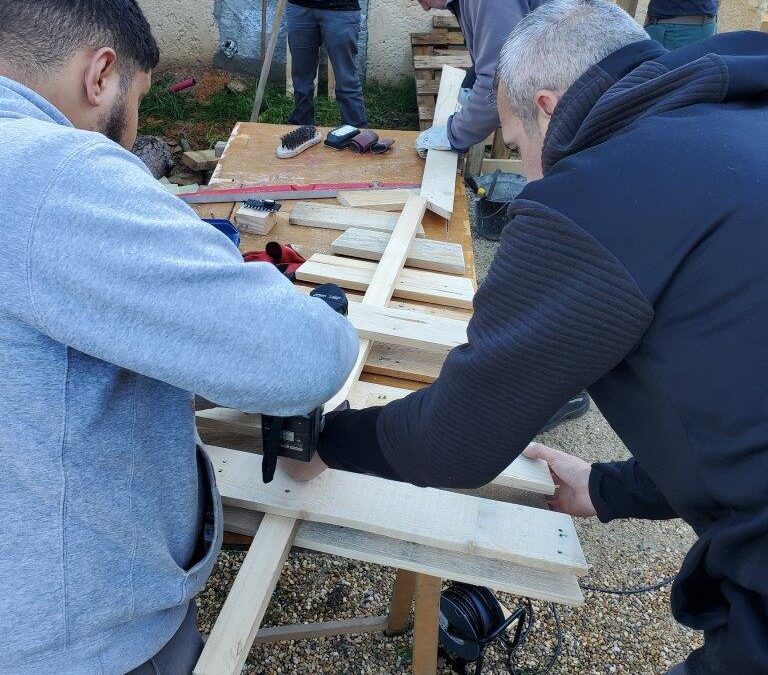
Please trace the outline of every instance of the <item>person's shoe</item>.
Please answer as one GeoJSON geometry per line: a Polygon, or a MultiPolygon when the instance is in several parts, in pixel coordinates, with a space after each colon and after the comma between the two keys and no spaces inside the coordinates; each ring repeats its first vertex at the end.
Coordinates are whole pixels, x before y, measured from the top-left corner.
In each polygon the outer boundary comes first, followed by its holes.
{"type": "Polygon", "coordinates": [[[588,411],[590,404],[590,398],[585,390],[569,401],[549,419],[539,432],[542,433],[549,431],[563,422],[567,420],[578,418],[583,415],[588,411]]]}

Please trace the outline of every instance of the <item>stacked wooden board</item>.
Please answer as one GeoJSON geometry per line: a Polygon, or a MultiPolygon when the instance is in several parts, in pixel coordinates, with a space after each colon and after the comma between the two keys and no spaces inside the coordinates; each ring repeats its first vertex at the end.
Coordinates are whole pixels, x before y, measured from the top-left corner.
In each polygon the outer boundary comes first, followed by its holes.
{"type": "Polygon", "coordinates": [[[455,17],[451,14],[438,14],[433,17],[433,30],[428,33],[413,33],[411,37],[419,113],[420,127],[423,130],[432,126],[442,70],[444,64],[459,68],[470,68],[471,59],[465,45],[464,39],[455,17]]]}

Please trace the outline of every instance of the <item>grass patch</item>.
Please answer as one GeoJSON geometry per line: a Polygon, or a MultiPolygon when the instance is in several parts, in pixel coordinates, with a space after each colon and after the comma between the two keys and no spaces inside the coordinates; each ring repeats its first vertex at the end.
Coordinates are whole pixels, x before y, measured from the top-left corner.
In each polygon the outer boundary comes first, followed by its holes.
{"type": "MultiPolygon", "coordinates": [[[[209,146],[213,141],[227,139],[235,123],[250,119],[255,92],[255,84],[240,94],[225,88],[214,93],[204,101],[198,101],[191,93],[168,94],[169,80],[154,85],[142,103],[140,111],[140,133],[173,137],[184,133],[195,147],[209,146]]],[[[380,129],[419,130],[415,84],[413,80],[405,79],[393,86],[369,82],[364,91],[370,127],[380,129]]],[[[272,85],[267,88],[259,122],[285,124],[293,108],[293,99],[285,94],[281,87],[272,85]]],[[[338,104],[320,95],[315,101],[316,121],[321,126],[338,126],[341,122],[338,104]]]]}

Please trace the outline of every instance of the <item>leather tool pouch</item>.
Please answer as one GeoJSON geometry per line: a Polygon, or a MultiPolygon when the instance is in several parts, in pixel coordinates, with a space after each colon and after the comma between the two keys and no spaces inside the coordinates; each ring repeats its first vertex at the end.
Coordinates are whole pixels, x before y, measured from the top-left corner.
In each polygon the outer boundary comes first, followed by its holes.
{"type": "Polygon", "coordinates": [[[363,130],[351,140],[350,146],[353,150],[361,154],[363,154],[369,151],[373,145],[379,141],[379,137],[375,132],[368,130],[363,130]]]}

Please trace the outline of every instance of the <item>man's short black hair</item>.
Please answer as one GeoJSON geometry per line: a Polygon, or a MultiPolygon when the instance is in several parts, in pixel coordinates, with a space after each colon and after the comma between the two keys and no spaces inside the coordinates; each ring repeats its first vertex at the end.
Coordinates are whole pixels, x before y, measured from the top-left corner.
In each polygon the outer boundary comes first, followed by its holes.
{"type": "Polygon", "coordinates": [[[121,75],[132,74],[138,70],[148,72],[157,66],[159,59],[159,49],[146,19],[136,0],[0,0],[0,62],[5,62],[21,77],[32,79],[46,76],[80,49],[110,47],[117,53],[121,75]]]}

